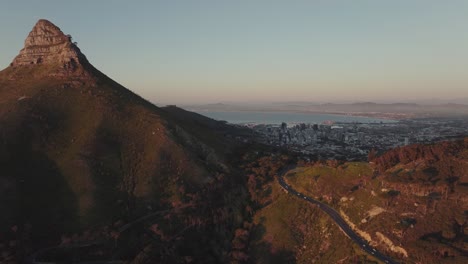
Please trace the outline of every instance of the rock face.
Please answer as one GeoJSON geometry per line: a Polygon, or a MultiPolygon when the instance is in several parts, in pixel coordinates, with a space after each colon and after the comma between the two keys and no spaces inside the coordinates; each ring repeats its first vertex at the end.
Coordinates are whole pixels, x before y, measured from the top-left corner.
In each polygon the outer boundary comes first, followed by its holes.
{"type": "Polygon", "coordinates": [[[87,64],[88,62],[85,56],[81,52],[79,48],[73,43],[70,35],[65,35],[59,28],[49,21],[41,18],[36,24],[25,40],[25,46],[15,58],[11,64],[11,66],[45,64],[57,64],[65,69],[72,70],[76,68],[78,64],[87,64]]]}

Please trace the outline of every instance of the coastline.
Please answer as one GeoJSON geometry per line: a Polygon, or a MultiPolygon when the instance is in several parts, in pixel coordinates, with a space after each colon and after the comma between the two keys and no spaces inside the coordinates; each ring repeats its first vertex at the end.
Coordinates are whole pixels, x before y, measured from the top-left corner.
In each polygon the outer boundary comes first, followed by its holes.
{"type": "Polygon", "coordinates": [[[279,124],[283,122],[290,123],[324,123],[328,122],[337,123],[393,123],[410,118],[405,116],[404,118],[390,114],[382,115],[379,113],[360,113],[338,112],[308,111],[297,111],[245,110],[201,110],[187,109],[202,115],[218,120],[223,120],[235,124],[246,124],[250,123],[267,124],[279,124]]]}

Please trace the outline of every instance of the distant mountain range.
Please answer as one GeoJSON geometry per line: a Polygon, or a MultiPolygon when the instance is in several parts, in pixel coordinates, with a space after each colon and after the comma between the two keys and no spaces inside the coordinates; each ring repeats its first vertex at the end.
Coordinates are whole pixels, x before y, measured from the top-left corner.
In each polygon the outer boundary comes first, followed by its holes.
{"type": "Polygon", "coordinates": [[[349,114],[353,115],[389,118],[394,118],[398,119],[403,118],[428,117],[463,117],[468,116],[468,104],[451,103],[435,104],[401,103],[382,103],[368,102],[346,103],[320,103],[298,102],[277,102],[273,103],[260,103],[256,104],[246,103],[237,103],[226,104],[220,103],[216,104],[194,105],[181,106],[187,109],[195,111],[246,111],[285,112],[318,113],[349,114]]]}
{"type": "Polygon", "coordinates": [[[464,97],[466,98],[449,99],[445,99],[445,100],[436,98],[423,100],[416,100],[412,101],[412,102],[420,104],[429,105],[451,104],[463,104],[468,105],[468,97],[464,97]]]}

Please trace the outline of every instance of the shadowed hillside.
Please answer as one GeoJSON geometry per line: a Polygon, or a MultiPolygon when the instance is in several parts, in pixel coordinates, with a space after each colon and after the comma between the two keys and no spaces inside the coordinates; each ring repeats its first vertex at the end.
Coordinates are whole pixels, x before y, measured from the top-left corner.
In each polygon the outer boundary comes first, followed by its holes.
{"type": "MultiPolygon", "coordinates": [[[[179,262],[186,258],[208,263],[222,261],[226,256],[233,229],[240,220],[239,210],[242,206],[243,188],[226,157],[236,144],[234,139],[242,130],[175,108],[161,109],[149,103],[109,78],[92,66],[71,39],[48,20],[39,20],[25,41],[25,46],[9,67],[0,72],[0,162],[2,169],[0,177],[0,206],[2,213],[0,220],[0,239],[5,246],[5,260],[19,260],[39,249],[58,244],[69,245],[84,242],[113,239],[118,247],[113,249],[114,258],[134,259],[146,247],[154,248],[148,262],[179,262]],[[119,228],[141,217],[156,212],[164,212],[121,234],[119,228]]],[[[105,260],[110,253],[102,253],[105,260]]]]}

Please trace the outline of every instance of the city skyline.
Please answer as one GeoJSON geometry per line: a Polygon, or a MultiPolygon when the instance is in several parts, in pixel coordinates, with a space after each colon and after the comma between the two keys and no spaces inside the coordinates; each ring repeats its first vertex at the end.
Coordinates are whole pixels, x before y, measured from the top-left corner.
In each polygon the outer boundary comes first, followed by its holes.
{"type": "Polygon", "coordinates": [[[111,5],[87,1],[76,3],[65,3],[61,1],[46,0],[34,2],[5,1],[7,7],[0,10],[0,33],[4,39],[0,56],[0,67],[5,68],[18,53],[30,29],[39,18],[48,19],[60,27],[65,34],[71,34],[91,63],[118,82],[156,104],[216,103],[220,102],[337,101],[381,101],[385,102],[467,98],[468,74],[468,33],[463,26],[467,23],[468,2],[462,1],[441,2],[437,1],[399,1],[383,2],[371,1],[337,2],[321,1],[296,1],[288,3],[280,1],[199,1],[195,2],[173,1],[142,1],[131,5],[126,1],[116,1],[111,5]]]}

